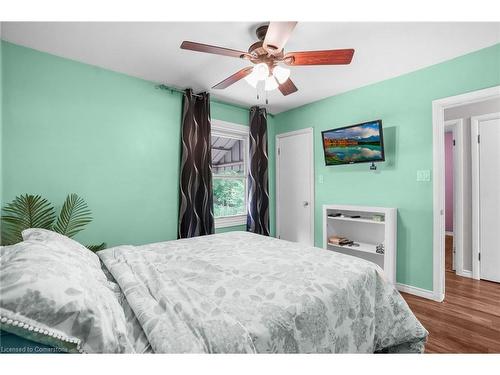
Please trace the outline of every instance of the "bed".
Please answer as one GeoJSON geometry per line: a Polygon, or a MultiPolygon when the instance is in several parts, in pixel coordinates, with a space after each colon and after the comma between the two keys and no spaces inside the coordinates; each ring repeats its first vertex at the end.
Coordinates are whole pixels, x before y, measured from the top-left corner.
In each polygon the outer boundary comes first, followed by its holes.
{"type": "MultiPolygon", "coordinates": [[[[79,344],[79,351],[98,352],[214,353],[372,353],[423,352],[427,333],[393,285],[386,280],[382,270],[375,264],[353,257],[317,248],[245,232],[230,232],[200,237],[136,246],[119,246],[98,252],[108,286],[114,286],[113,293],[123,312],[125,326],[121,340],[129,343],[108,351],[106,346],[79,344]]],[[[4,317],[6,304],[2,303],[0,309],[4,317]]],[[[4,323],[1,328],[13,328],[4,323]]],[[[104,336],[103,330],[96,337],[104,336]]]]}

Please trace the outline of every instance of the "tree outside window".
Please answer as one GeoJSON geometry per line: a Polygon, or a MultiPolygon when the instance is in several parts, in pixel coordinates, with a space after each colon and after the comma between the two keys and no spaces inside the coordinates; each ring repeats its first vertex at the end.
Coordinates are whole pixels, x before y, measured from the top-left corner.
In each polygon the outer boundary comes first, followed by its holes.
{"type": "Polygon", "coordinates": [[[214,214],[215,218],[219,218],[246,214],[246,199],[245,150],[245,143],[243,139],[239,139],[212,135],[212,161],[214,214]]]}

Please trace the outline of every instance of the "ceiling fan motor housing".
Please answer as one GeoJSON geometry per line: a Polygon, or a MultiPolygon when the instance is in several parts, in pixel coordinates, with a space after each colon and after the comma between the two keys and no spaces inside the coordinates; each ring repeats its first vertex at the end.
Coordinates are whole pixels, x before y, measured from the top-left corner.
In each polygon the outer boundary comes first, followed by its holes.
{"type": "Polygon", "coordinates": [[[265,38],[269,25],[267,23],[260,26],[256,29],[256,33],[257,37],[260,41],[263,41],[265,38]]]}
{"type": "Polygon", "coordinates": [[[270,45],[267,46],[267,51],[263,46],[264,41],[268,28],[268,24],[260,26],[256,29],[256,35],[259,40],[251,45],[248,50],[248,52],[251,56],[246,57],[254,64],[265,63],[268,67],[270,72],[272,72],[273,67],[277,65],[277,63],[283,59],[284,55],[283,51],[277,54],[270,54],[271,50],[277,50],[277,47],[270,45]]]}

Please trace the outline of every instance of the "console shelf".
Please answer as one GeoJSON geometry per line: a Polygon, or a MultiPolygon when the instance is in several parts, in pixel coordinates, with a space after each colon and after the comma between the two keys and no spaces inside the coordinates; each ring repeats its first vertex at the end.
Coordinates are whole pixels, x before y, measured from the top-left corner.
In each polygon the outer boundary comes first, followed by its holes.
{"type": "Polygon", "coordinates": [[[359,246],[339,245],[328,243],[328,248],[335,251],[336,250],[335,248],[347,249],[355,251],[365,252],[375,254],[381,256],[385,255],[384,254],[380,254],[376,252],[376,244],[373,244],[358,242],[359,246]]]}
{"type": "Polygon", "coordinates": [[[337,252],[361,258],[372,262],[378,265],[383,269],[386,276],[392,283],[396,283],[396,259],[397,219],[397,208],[339,205],[323,205],[323,247],[328,250],[337,252]],[[338,245],[329,243],[328,238],[335,235],[345,237],[359,245],[360,246],[338,245]],[[377,244],[384,244],[384,253],[382,254],[376,252],[377,244]],[[374,215],[381,217],[382,221],[372,220],[374,215]]]}
{"type": "Polygon", "coordinates": [[[384,225],[384,222],[382,221],[378,221],[370,219],[363,218],[359,218],[341,217],[334,217],[328,216],[328,219],[331,220],[336,220],[349,221],[358,222],[375,224],[379,224],[384,225]]]}

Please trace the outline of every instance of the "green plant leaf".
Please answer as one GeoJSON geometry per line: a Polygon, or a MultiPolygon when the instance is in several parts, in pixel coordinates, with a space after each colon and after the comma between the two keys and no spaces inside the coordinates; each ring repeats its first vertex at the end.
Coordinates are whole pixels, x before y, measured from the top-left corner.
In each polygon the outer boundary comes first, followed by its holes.
{"type": "Polygon", "coordinates": [[[39,195],[33,195],[26,194],[18,196],[4,207],[1,218],[2,226],[2,244],[7,245],[16,243],[22,241],[21,233],[24,229],[33,228],[41,228],[50,230],[55,219],[55,212],[51,203],[39,195]]]}
{"type": "Polygon", "coordinates": [[[68,195],[62,207],[58,218],[53,230],[68,237],[72,237],[79,232],[84,229],[85,226],[92,221],[91,212],[88,208],[87,203],[80,197],[75,193],[68,195]]]}
{"type": "Polygon", "coordinates": [[[107,244],[103,242],[104,243],[102,243],[98,245],[86,245],[87,248],[92,251],[95,252],[102,250],[106,248],[107,244]]]}

